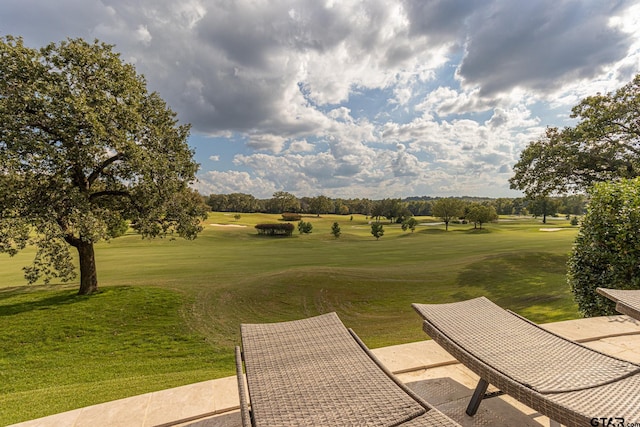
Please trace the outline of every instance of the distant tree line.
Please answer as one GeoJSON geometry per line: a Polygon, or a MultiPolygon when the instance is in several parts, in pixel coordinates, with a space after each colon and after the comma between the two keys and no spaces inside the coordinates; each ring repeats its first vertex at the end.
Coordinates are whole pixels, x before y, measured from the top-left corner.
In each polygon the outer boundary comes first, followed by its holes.
{"type": "MultiPolygon", "coordinates": [[[[387,198],[379,200],[373,200],[365,198],[346,199],[340,198],[332,198],[322,195],[314,197],[299,197],[287,192],[282,191],[274,193],[271,199],[258,199],[249,194],[238,193],[226,194],[214,194],[204,197],[206,203],[214,212],[267,213],[277,214],[288,213],[296,213],[319,216],[323,214],[338,214],[342,215],[359,214],[370,216],[378,222],[385,219],[391,222],[401,223],[412,216],[436,216],[433,209],[436,202],[444,198],[433,197],[387,198]]],[[[545,218],[549,216],[566,215],[582,215],[586,209],[586,198],[583,194],[558,197],[511,198],[451,197],[465,205],[474,204],[493,208],[498,215],[528,215],[545,218]]]]}

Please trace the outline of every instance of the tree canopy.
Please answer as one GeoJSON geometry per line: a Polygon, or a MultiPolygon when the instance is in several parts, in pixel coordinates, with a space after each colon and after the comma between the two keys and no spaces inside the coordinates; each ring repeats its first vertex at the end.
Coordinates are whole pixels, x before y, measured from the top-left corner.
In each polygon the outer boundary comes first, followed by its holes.
{"type": "Polygon", "coordinates": [[[482,229],[482,224],[498,220],[498,215],[495,208],[492,206],[479,204],[477,203],[473,203],[467,208],[466,219],[470,222],[474,222],[474,227],[479,224],[479,228],[482,229]]]}
{"type": "Polygon", "coordinates": [[[562,129],[552,127],[548,128],[544,136],[530,143],[521,154],[519,162],[514,166],[514,175],[510,180],[511,188],[521,190],[530,198],[574,191],[586,191],[593,183],[622,178],[632,178],[640,175],[640,73],[630,82],[614,92],[587,97],[572,109],[571,117],[579,120],[575,126],[562,129]]]}
{"type": "Polygon", "coordinates": [[[69,246],[77,249],[80,262],[80,294],[90,294],[98,289],[93,244],[99,240],[112,238],[128,223],[145,238],[173,234],[192,239],[201,230],[200,221],[205,213],[199,195],[187,187],[195,178],[197,167],[187,141],[189,125],[179,125],[175,115],[157,93],[148,93],[144,78],[137,74],[133,66],[122,61],[111,45],[74,38],[36,50],[26,47],[20,38],[0,37],[0,251],[13,255],[31,243],[38,248],[33,265],[25,270],[29,282],[57,277],[65,282],[75,277],[69,246]]]}
{"type": "Polygon", "coordinates": [[[270,200],[271,206],[273,212],[281,213],[288,212],[296,212],[300,211],[300,203],[297,197],[293,194],[288,192],[282,191],[278,191],[273,194],[273,198],[270,200]]]}
{"type": "Polygon", "coordinates": [[[440,218],[445,224],[446,231],[448,227],[450,221],[462,215],[464,211],[464,206],[465,204],[463,200],[455,198],[443,198],[435,201],[432,208],[433,212],[433,216],[440,218]]]}

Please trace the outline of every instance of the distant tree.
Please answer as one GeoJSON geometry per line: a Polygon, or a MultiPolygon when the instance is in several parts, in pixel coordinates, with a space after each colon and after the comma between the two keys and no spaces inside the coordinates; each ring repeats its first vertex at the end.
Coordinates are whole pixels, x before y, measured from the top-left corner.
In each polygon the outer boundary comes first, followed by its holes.
{"type": "Polygon", "coordinates": [[[513,207],[513,211],[512,213],[516,215],[526,215],[525,208],[525,203],[523,198],[514,198],[512,202],[513,207]]]}
{"type": "Polygon", "coordinates": [[[383,216],[387,219],[392,223],[394,222],[394,219],[402,218],[403,215],[408,212],[410,214],[407,210],[404,203],[402,203],[401,199],[385,199],[381,201],[382,207],[383,216]]]}
{"type": "Polygon", "coordinates": [[[206,199],[206,203],[212,211],[217,212],[225,212],[230,211],[229,206],[228,200],[228,196],[224,194],[210,194],[206,199]]]}
{"type": "Polygon", "coordinates": [[[484,205],[476,203],[472,203],[468,208],[468,211],[466,215],[466,219],[470,222],[474,222],[474,229],[477,225],[482,230],[482,224],[497,220],[498,216],[494,207],[492,206],[484,205]]]}
{"type": "Polygon", "coordinates": [[[25,269],[27,279],[31,284],[42,277],[46,282],[55,276],[66,282],[76,276],[69,247],[78,251],[80,274],[79,294],[91,294],[99,290],[94,250],[95,242],[111,238],[124,221],[129,221],[134,229],[145,237],[177,235],[193,240],[202,228],[200,222],[207,215],[201,196],[189,188],[198,168],[188,144],[189,125],[178,125],[176,117],[157,93],[149,93],[144,79],[131,64],[124,64],[111,45],[75,39],[49,45],[39,50],[26,47],[21,39],[8,36],[0,38],[0,250],[11,255],[31,244],[38,247],[33,265],[25,269]]]}
{"type": "Polygon", "coordinates": [[[540,196],[531,200],[528,205],[528,210],[532,215],[536,216],[543,216],[543,224],[546,224],[547,220],[547,216],[552,216],[557,214],[559,203],[558,199],[553,199],[549,197],[544,196],[540,196]]]}
{"type": "Polygon", "coordinates": [[[640,177],[630,180],[621,180],[617,182],[595,184],[590,191],[590,201],[587,213],[583,218],[582,223],[568,262],[568,282],[581,312],[586,316],[594,316],[615,314],[615,304],[595,293],[597,286],[618,289],[640,289],[640,270],[637,263],[640,257],[640,177]]]}
{"type": "Polygon", "coordinates": [[[493,205],[495,209],[497,214],[502,215],[510,215],[514,213],[514,206],[513,199],[503,198],[498,198],[493,201],[493,205]]]}
{"type": "Polygon", "coordinates": [[[412,215],[417,216],[428,216],[432,215],[432,202],[430,201],[418,200],[414,200],[407,203],[407,208],[411,213],[412,215]]]}
{"type": "Polygon", "coordinates": [[[341,215],[347,215],[350,213],[350,209],[348,205],[344,204],[343,204],[338,207],[338,211],[337,212],[341,215]]]}
{"type": "Polygon", "coordinates": [[[248,213],[256,212],[258,209],[257,200],[251,195],[240,193],[232,193],[227,195],[227,205],[225,211],[235,212],[248,213]]]}
{"type": "Polygon", "coordinates": [[[398,223],[402,223],[413,216],[412,212],[405,206],[407,205],[403,203],[403,206],[400,212],[398,217],[396,218],[396,222],[398,223]]]}
{"type": "Polygon", "coordinates": [[[339,225],[338,222],[334,222],[331,229],[331,233],[333,234],[336,239],[340,237],[341,233],[341,230],[339,225]]]}
{"type": "Polygon", "coordinates": [[[576,194],[578,195],[573,195],[561,197],[558,209],[558,211],[567,215],[581,215],[585,213],[587,201],[585,195],[581,194],[576,194]]]}
{"type": "Polygon", "coordinates": [[[376,239],[377,240],[384,235],[384,231],[383,226],[381,223],[376,222],[371,224],[371,233],[376,239]]]}
{"type": "Polygon", "coordinates": [[[327,196],[321,195],[310,199],[309,204],[309,208],[311,212],[315,214],[319,217],[320,215],[333,212],[334,205],[332,201],[327,196]]]}
{"type": "Polygon", "coordinates": [[[241,215],[236,213],[235,215],[234,213],[234,218],[237,222],[238,221],[241,219],[241,215]]]}
{"type": "Polygon", "coordinates": [[[453,198],[442,198],[435,201],[432,208],[433,212],[433,216],[441,219],[445,223],[445,227],[448,232],[448,228],[449,222],[453,219],[457,218],[462,215],[464,211],[464,207],[465,203],[461,199],[453,198]]]}
{"type": "Polygon", "coordinates": [[[374,201],[371,207],[371,217],[376,219],[376,222],[379,222],[380,218],[380,217],[384,216],[385,207],[382,201],[374,201]]]}
{"type": "Polygon", "coordinates": [[[279,191],[274,193],[272,197],[271,202],[272,209],[274,213],[295,212],[300,212],[300,205],[299,201],[296,196],[290,193],[282,191],[279,191]]]}
{"type": "Polygon", "coordinates": [[[521,190],[530,198],[587,190],[593,183],[622,178],[632,178],[640,175],[640,93],[640,73],[631,82],[614,92],[586,97],[572,109],[571,117],[578,120],[578,125],[561,130],[552,127],[548,129],[543,137],[530,143],[522,152],[519,161],[514,167],[514,175],[510,180],[511,188],[521,190]]]}
{"type": "Polygon", "coordinates": [[[413,233],[418,223],[418,221],[413,217],[411,217],[402,222],[402,230],[405,231],[408,229],[413,233]]]}
{"type": "Polygon", "coordinates": [[[350,213],[359,213],[367,216],[371,214],[371,210],[373,205],[372,201],[368,199],[355,199],[350,201],[350,213]]]}

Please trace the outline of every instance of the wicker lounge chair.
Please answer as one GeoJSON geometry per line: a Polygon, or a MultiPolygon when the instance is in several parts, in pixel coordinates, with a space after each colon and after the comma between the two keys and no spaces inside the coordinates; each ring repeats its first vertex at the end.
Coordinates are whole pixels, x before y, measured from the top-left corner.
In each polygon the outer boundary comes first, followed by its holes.
{"type": "Polygon", "coordinates": [[[245,324],[241,325],[242,351],[236,347],[236,362],[243,426],[397,426],[459,426],[455,422],[431,407],[395,378],[373,355],[351,330],[347,330],[334,312],[306,319],[288,322],[265,324],[245,324]],[[249,398],[248,402],[242,371],[242,359],[245,366],[249,398]]]}
{"type": "Polygon", "coordinates": [[[467,409],[468,416],[475,414],[490,384],[551,419],[568,426],[589,426],[594,418],[618,418],[623,418],[628,422],[640,422],[640,365],[606,355],[554,334],[515,314],[501,308],[484,297],[447,304],[413,304],[414,309],[424,318],[423,330],[459,361],[479,376],[480,380],[467,409]]]}
{"type": "Polygon", "coordinates": [[[625,314],[638,320],[640,320],[640,290],[625,290],[602,288],[597,288],[596,291],[605,297],[610,299],[616,303],[616,310],[621,313],[625,314]]]}

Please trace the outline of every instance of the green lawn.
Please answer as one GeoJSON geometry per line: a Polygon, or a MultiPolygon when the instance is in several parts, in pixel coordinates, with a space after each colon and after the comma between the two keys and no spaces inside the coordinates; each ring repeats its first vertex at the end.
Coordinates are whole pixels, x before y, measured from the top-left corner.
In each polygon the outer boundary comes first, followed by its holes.
{"type": "Polygon", "coordinates": [[[418,316],[411,311],[410,302],[446,302],[483,295],[540,323],[579,317],[565,281],[566,258],[578,230],[563,219],[544,225],[533,219],[511,218],[475,231],[471,225],[451,225],[448,232],[432,218],[421,218],[415,233],[403,232],[398,225],[385,225],[385,235],[376,242],[364,216],[304,217],[314,225],[313,234],[282,238],[257,237],[255,223],[277,221],[277,215],[243,214],[237,222],[232,214],[212,213],[205,223],[205,230],[195,241],[173,240],[143,240],[132,234],[96,246],[98,276],[103,293],[89,297],[75,296],[76,285],[26,286],[20,268],[29,263],[32,251],[14,257],[0,256],[0,426],[104,401],[233,374],[232,348],[237,344],[239,323],[290,320],[334,310],[371,348],[425,339],[418,316]],[[336,240],[329,232],[334,221],[340,222],[342,236],[336,240]]]}

